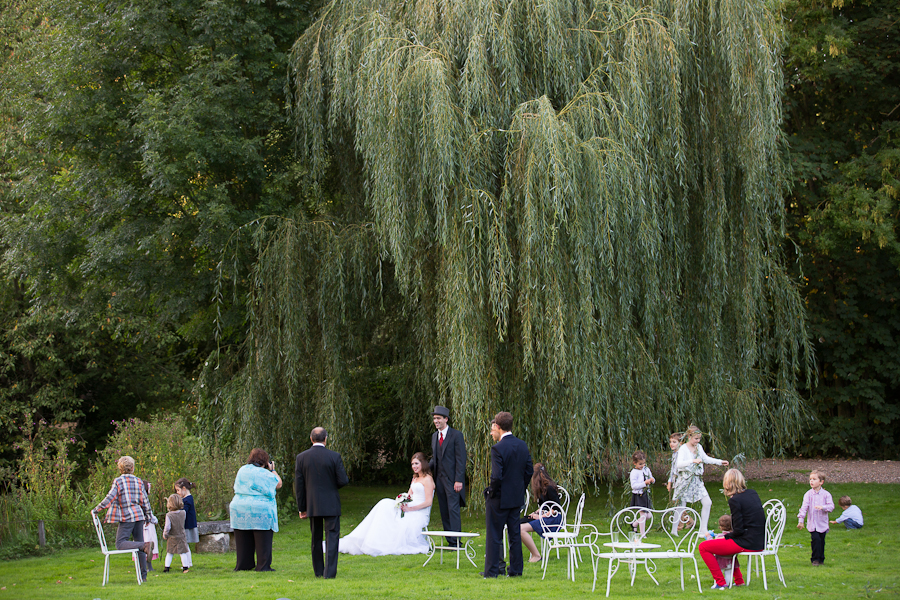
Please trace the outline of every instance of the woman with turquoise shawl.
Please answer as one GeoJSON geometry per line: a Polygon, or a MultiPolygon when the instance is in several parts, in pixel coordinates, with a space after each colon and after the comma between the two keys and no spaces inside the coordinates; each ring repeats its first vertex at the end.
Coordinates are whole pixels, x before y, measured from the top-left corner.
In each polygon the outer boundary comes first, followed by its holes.
{"type": "Polygon", "coordinates": [[[246,570],[271,571],[273,535],[278,531],[277,510],[274,492],[281,487],[282,481],[267,453],[261,449],[256,448],[251,451],[247,464],[240,468],[235,479],[234,488],[235,495],[230,504],[230,520],[234,534],[236,550],[236,571],[246,570]]]}

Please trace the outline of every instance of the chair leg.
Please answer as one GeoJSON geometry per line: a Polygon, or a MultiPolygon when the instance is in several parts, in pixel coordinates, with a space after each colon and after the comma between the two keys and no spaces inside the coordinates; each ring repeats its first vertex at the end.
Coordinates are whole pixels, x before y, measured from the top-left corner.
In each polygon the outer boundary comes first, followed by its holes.
{"type": "Polygon", "coordinates": [[[759,556],[762,567],[762,569],[764,584],[764,588],[767,592],[767,578],[765,564],[765,560],[763,555],[759,556]]]}
{"type": "Polygon", "coordinates": [[[696,560],[697,559],[692,557],[695,567],[695,575],[698,586],[698,590],[702,595],[702,586],[700,582],[698,565],[696,560]]]}
{"type": "Polygon", "coordinates": [[[784,587],[786,587],[786,583],[784,579],[782,569],[780,563],[780,561],[777,554],[774,555],[778,574],[779,578],[782,583],[784,587]]]}
{"type": "Polygon", "coordinates": [[[542,541],[542,566],[543,570],[542,581],[546,577],[546,573],[547,565],[549,561],[548,559],[549,553],[549,548],[545,547],[544,543],[542,541]]]}
{"type": "Polygon", "coordinates": [[[133,555],[136,572],[138,584],[140,585],[143,583],[143,579],[141,575],[140,568],[140,564],[137,552],[134,552],[133,555]]]}
{"type": "Polygon", "coordinates": [[[105,555],[105,559],[103,577],[103,582],[102,586],[105,586],[108,581],[109,575],[109,555],[105,555]]]}
{"type": "Polygon", "coordinates": [[[612,563],[614,559],[610,558],[609,561],[608,571],[607,586],[606,596],[608,599],[610,592],[610,585],[612,574],[612,563]]]}

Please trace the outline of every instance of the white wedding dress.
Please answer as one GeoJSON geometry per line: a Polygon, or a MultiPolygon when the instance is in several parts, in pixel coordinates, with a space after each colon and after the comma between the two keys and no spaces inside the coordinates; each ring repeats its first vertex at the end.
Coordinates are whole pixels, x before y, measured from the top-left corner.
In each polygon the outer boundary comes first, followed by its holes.
{"type": "MultiPolygon", "coordinates": [[[[395,505],[396,499],[382,499],[373,508],[361,523],[348,535],[340,539],[339,552],[356,555],[364,554],[373,556],[411,554],[420,554],[429,552],[429,545],[426,537],[421,532],[429,523],[431,507],[403,513],[395,505]]],[[[425,489],[423,483],[413,482],[411,486],[412,498],[410,505],[420,505],[425,499],[425,489]]]]}

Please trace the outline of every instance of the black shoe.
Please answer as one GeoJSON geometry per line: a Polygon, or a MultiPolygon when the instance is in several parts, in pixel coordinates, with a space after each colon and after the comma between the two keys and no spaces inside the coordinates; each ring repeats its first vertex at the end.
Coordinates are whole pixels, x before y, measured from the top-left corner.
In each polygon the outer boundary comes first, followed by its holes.
{"type": "Polygon", "coordinates": [[[171,572],[170,571],[170,567],[165,567],[163,571],[165,573],[171,572]]]}

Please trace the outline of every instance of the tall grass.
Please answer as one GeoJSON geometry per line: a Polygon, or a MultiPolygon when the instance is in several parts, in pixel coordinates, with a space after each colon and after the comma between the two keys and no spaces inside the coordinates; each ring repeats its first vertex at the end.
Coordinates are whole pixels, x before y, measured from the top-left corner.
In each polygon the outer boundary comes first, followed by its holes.
{"type": "Polygon", "coordinates": [[[225,518],[233,492],[234,475],[243,462],[242,456],[205,445],[189,431],[185,418],[180,416],[166,416],[144,421],[135,419],[119,422],[105,449],[98,452],[97,459],[88,469],[89,475],[83,482],[72,479],[79,466],[71,457],[69,451],[75,440],[60,436],[59,431],[42,423],[35,423],[34,434],[18,447],[21,455],[5,494],[0,495],[0,559],[43,554],[56,549],[77,547],[94,542],[94,534],[88,512],[105,496],[118,472],[115,462],[121,455],[131,455],[136,461],[135,475],[151,482],[151,507],[158,515],[165,512],[165,497],[172,493],[174,481],[185,476],[197,485],[193,491],[199,520],[225,518]],[[46,547],[38,545],[38,521],[43,521],[46,533],[46,547]]]}
{"type": "Polygon", "coordinates": [[[16,448],[22,452],[9,492],[0,497],[0,558],[43,553],[53,548],[78,546],[90,543],[89,528],[84,525],[84,515],[89,508],[83,490],[73,482],[73,475],[78,466],[70,457],[69,450],[75,440],[63,437],[42,421],[34,425],[33,432],[16,448]],[[47,546],[42,548],[38,543],[38,521],[44,521],[47,546]]]}

